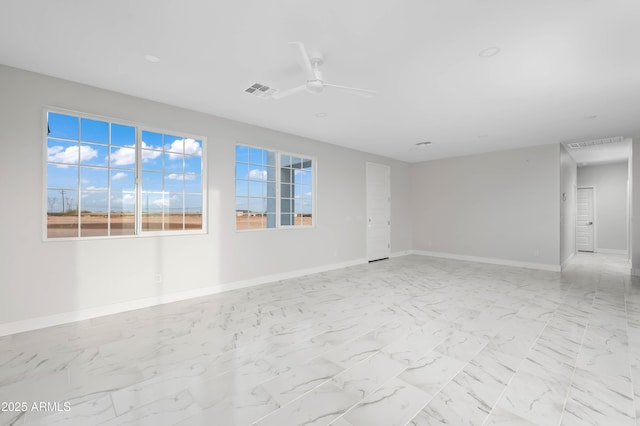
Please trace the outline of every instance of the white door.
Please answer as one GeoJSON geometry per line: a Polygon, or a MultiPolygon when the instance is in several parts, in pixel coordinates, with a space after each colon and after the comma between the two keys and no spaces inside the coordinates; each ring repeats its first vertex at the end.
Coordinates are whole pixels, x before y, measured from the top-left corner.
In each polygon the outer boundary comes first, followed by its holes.
{"type": "Polygon", "coordinates": [[[390,254],[390,170],[389,166],[372,163],[367,163],[366,173],[367,209],[367,260],[372,261],[388,258],[390,254]]]}
{"type": "Polygon", "coordinates": [[[576,247],[578,251],[585,251],[594,252],[594,187],[587,187],[585,188],[578,188],[577,193],[577,207],[576,230],[576,247]]]}

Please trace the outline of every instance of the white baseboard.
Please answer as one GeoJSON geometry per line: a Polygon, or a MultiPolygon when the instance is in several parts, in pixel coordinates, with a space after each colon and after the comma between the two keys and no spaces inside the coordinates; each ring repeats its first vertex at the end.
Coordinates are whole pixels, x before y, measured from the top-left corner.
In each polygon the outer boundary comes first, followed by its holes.
{"type": "Polygon", "coordinates": [[[390,254],[389,258],[394,258],[404,256],[411,254],[411,250],[406,250],[402,251],[396,252],[390,254]]]}
{"type": "Polygon", "coordinates": [[[575,257],[576,253],[574,252],[566,259],[562,263],[560,267],[561,271],[564,271],[572,259],[575,257]]]}
{"type": "Polygon", "coordinates": [[[489,258],[463,255],[447,253],[416,250],[412,250],[411,254],[459,260],[507,266],[519,267],[556,272],[562,271],[560,265],[543,264],[527,262],[515,261],[504,259],[489,258]]]}
{"type": "Polygon", "coordinates": [[[219,293],[226,291],[240,289],[278,281],[367,263],[366,259],[356,259],[356,260],[281,273],[258,277],[251,279],[227,283],[180,292],[162,295],[120,303],[85,309],[7,323],[0,325],[0,337],[13,334],[79,321],[135,310],[219,293]]]}
{"type": "Polygon", "coordinates": [[[616,249],[612,249],[596,248],[595,251],[597,253],[608,254],[627,255],[628,255],[628,251],[626,250],[616,249]]]}

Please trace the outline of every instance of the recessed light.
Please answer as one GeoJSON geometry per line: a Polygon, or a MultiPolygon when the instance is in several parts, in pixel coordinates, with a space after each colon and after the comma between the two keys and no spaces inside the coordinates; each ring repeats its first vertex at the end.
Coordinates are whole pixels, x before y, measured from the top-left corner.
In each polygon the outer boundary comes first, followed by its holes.
{"type": "Polygon", "coordinates": [[[146,54],[143,56],[145,60],[152,63],[156,63],[160,62],[160,60],[157,56],[149,54],[146,54]]]}
{"type": "Polygon", "coordinates": [[[491,57],[496,55],[500,52],[500,48],[496,47],[490,47],[482,50],[479,54],[480,57],[485,58],[491,57]]]}
{"type": "Polygon", "coordinates": [[[315,114],[315,116],[318,118],[324,118],[328,116],[328,113],[324,112],[320,112],[315,114]]]}
{"type": "Polygon", "coordinates": [[[585,118],[583,119],[590,120],[597,118],[597,115],[587,115],[583,117],[585,118]]]}

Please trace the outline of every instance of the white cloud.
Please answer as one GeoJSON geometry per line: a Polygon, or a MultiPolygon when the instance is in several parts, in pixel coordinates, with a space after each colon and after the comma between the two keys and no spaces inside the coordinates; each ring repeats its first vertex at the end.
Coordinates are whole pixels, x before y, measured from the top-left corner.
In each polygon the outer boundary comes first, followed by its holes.
{"type": "Polygon", "coordinates": [[[151,151],[148,149],[160,149],[159,147],[149,146],[146,145],[144,141],[142,141],[142,149],[143,147],[142,156],[142,161],[145,162],[149,160],[154,159],[161,155],[161,151],[151,151]]]}
{"type": "Polygon", "coordinates": [[[119,166],[131,165],[135,163],[135,149],[121,148],[116,150],[111,153],[111,159],[112,165],[119,166]]]}
{"type": "Polygon", "coordinates": [[[112,176],[112,180],[119,180],[124,178],[129,175],[128,174],[124,172],[117,172],[112,176]]]}
{"type": "Polygon", "coordinates": [[[161,199],[157,199],[153,201],[153,204],[158,207],[168,207],[169,205],[169,199],[167,198],[163,198],[161,199]]]}
{"type": "MultiPolygon", "coordinates": [[[[129,149],[131,148],[135,148],[135,145],[130,145],[126,147],[118,149],[111,154],[112,165],[119,166],[133,165],[135,162],[135,149],[129,149]]],[[[156,147],[147,145],[143,140],[140,146],[143,148],[142,155],[142,161],[145,162],[156,158],[160,156],[162,152],[160,151],[152,151],[148,149],[159,149],[156,147]]]]}
{"type": "Polygon", "coordinates": [[[194,180],[197,176],[189,174],[184,175],[182,174],[172,173],[168,175],[167,174],[167,179],[174,180],[194,180]]]}
{"type": "Polygon", "coordinates": [[[202,148],[199,142],[194,139],[187,138],[185,139],[175,139],[172,143],[165,146],[165,150],[169,151],[173,151],[173,153],[169,153],[169,159],[172,160],[179,159],[182,153],[189,155],[202,156],[202,148]]]}
{"type": "Polygon", "coordinates": [[[79,147],[77,145],[65,148],[61,146],[55,146],[47,148],[47,160],[50,162],[54,162],[72,164],[78,164],[78,154],[81,161],[85,161],[90,160],[98,156],[98,152],[96,150],[89,146],[84,145],[79,147]]]}
{"type": "Polygon", "coordinates": [[[267,172],[266,170],[252,169],[249,173],[249,177],[250,179],[261,180],[266,180],[267,176],[267,172]]]}
{"type": "Polygon", "coordinates": [[[118,197],[114,197],[111,202],[113,206],[116,206],[120,204],[133,204],[135,199],[134,195],[130,193],[126,193],[124,194],[123,194],[122,198],[118,197]]]}
{"type": "Polygon", "coordinates": [[[190,155],[201,156],[202,154],[202,150],[201,146],[199,142],[193,139],[189,138],[185,139],[185,145],[184,150],[185,154],[190,155]]]}

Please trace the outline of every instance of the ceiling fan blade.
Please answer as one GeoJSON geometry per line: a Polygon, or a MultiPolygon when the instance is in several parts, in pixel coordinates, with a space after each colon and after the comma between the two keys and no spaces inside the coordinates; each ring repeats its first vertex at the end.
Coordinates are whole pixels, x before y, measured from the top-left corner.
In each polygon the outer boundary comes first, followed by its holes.
{"type": "Polygon", "coordinates": [[[272,95],[271,96],[272,99],[280,99],[294,94],[299,92],[306,91],[307,88],[305,84],[300,86],[296,87],[282,91],[277,92],[272,95]]]}
{"type": "Polygon", "coordinates": [[[324,83],[324,87],[334,88],[345,92],[360,96],[367,97],[371,97],[376,96],[377,92],[373,90],[350,87],[332,84],[324,83]]]}
{"type": "Polygon", "coordinates": [[[310,60],[309,56],[303,43],[299,42],[289,42],[288,44],[296,47],[298,55],[298,61],[300,65],[303,69],[306,75],[306,80],[315,80],[317,79],[310,60]]]}

